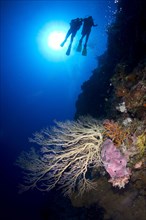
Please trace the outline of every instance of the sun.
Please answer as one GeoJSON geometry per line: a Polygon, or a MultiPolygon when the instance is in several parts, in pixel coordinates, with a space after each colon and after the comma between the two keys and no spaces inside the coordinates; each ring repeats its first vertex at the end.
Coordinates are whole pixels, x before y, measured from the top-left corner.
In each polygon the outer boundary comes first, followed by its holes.
{"type": "Polygon", "coordinates": [[[60,45],[64,39],[68,30],[68,23],[60,21],[53,21],[48,23],[47,23],[41,28],[36,37],[38,48],[41,54],[48,60],[55,61],[55,62],[63,60],[67,59],[66,58],[65,51],[67,46],[66,45],[62,48],[60,45]]]}
{"type": "Polygon", "coordinates": [[[48,47],[54,50],[58,50],[63,49],[60,47],[60,43],[61,44],[65,37],[65,32],[57,31],[53,31],[55,32],[51,32],[48,37],[48,47]]]}

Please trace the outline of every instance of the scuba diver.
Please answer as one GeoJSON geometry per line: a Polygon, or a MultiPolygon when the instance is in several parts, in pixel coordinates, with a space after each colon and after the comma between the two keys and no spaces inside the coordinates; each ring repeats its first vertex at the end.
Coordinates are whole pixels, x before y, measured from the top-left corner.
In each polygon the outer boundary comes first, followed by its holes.
{"type": "Polygon", "coordinates": [[[71,35],[70,43],[68,49],[66,53],[66,55],[70,55],[70,53],[73,41],[75,36],[77,32],[80,28],[82,24],[82,18],[75,18],[77,19],[72,19],[70,23],[70,28],[67,33],[65,39],[60,45],[62,47],[63,47],[67,40],[70,35],[71,35]]]}
{"type": "Polygon", "coordinates": [[[87,54],[87,43],[89,38],[89,34],[90,36],[92,26],[95,27],[99,25],[95,24],[94,23],[92,16],[90,16],[81,20],[83,20],[83,24],[82,33],[81,31],[82,36],[79,42],[77,49],[78,52],[81,52],[82,48],[82,42],[84,37],[86,37],[84,47],[82,53],[83,56],[86,56],[87,54]]]}

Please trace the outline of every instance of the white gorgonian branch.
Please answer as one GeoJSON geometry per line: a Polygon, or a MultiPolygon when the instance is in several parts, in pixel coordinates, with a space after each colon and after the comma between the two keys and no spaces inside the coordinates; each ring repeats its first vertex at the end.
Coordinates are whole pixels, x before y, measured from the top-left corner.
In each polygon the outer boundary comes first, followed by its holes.
{"type": "Polygon", "coordinates": [[[48,191],[59,185],[62,188],[65,195],[69,195],[76,191],[80,194],[83,194],[83,192],[95,187],[95,181],[89,179],[87,173],[90,169],[94,168],[98,168],[102,164],[100,152],[101,150],[101,145],[103,141],[103,137],[102,134],[104,129],[99,121],[93,118],[88,116],[89,117],[81,117],[76,121],[55,122],[57,126],[55,126],[50,129],[46,128],[34,134],[34,137],[29,140],[41,146],[41,150],[37,152],[33,147],[30,152],[23,152],[17,160],[17,165],[21,167],[25,171],[24,178],[24,185],[22,188],[24,191],[35,187],[40,190],[48,191]]]}

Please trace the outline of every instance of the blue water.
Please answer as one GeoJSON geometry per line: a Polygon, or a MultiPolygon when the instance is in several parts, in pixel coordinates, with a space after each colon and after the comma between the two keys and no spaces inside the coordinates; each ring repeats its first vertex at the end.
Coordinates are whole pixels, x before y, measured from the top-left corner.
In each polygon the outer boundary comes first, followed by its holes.
{"type": "Polygon", "coordinates": [[[0,117],[1,165],[2,170],[1,181],[2,199],[5,217],[2,219],[7,219],[7,216],[12,216],[12,219],[26,219],[39,219],[36,208],[43,201],[38,199],[40,195],[34,194],[27,194],[21,197],[17,193],[17,185],[21,175],[14,165],[16,159],[22,150],[28,150],[31,146],[28,140],[32,133],[53,124],[54,119],[61,120],[73,120],[75,112],[75,103],[80,92],[82,83],[90,78],[94,69],[98,64],[97,59],[106,49],[106,42],[107,38],[106,31],[106,27],[111,21],[115,8],[114,1],[105,0],[95,1],[90,0],[86,1],[55,1],[1,1],[1,22],[0,57],[1,61],[0,65],[1,71],[0,117]],[[40,33],[47,31],[46,24],[57,25],[60,31],[62,23],[62,28],[67,31],[71,19],[78,17],[83,17],[92,15],[96,24],[98,24],[98,28],[93,28],[90,36],[88,54],[86,58],[74,50],[81,35],[80,30],[75,39],[70,57],[65,55],[65,47],[58,51],[50,49],[40,33]]]}

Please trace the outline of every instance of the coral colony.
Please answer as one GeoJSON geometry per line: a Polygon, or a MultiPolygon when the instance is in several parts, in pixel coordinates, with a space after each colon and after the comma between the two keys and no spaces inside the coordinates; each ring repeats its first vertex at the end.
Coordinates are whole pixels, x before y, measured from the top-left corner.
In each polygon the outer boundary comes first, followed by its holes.
{"type": "Polygon", "coordinates": [[[145,135],[143,134],[133,137],[130,132],[124,132],[128,128],[116,122],[108,120],[102,122],[88,116],[89,117],[81,117],[76,121],[56,122],[56,126],[52,127],[50,130],[47,128],[38,133],[35,133],[33,138],[29,141],[36,143],[42,147],[37,151],[33,147],[30,152],[23,152],[18,159],[17,164],[25,171],[24,182],[20,190],[25,191],[34,188],[36,188],[42,191],[49,191],[55,187],[62,188],[63,194],[70,196],[74,193],[81,195],[86,192],[97,188],[96,177],[91,173],[95,171],[103,176],[106,171],[108,179],[110,175],[109,182],[115,187],[124,188],[129,181],[132,174],[130,167],[135,166],[140,161],[143,156],[145,145],[145,135]],[[105,172],[102,172],[104,168],[105,172]]]}

